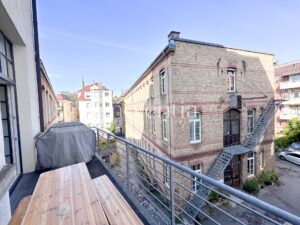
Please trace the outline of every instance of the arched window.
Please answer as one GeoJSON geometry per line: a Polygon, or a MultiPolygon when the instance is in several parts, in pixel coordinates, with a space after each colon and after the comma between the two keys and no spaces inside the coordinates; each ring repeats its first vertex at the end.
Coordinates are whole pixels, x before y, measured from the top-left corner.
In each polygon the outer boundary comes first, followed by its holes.
{"type": "Polygon", "coordinates": [[[236,69],[232,68],[228,68],[227,71],[227,92],[235,92],[236,90],[236,80],[235,82],[236,76],[236,69]]]}

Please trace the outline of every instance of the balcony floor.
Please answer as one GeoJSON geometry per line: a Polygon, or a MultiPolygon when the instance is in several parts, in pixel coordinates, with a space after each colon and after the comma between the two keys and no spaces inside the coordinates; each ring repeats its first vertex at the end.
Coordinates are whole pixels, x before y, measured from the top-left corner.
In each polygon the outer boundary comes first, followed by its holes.
{"type": "MultiPolygon", "coordinates": [[[[17,206],[19,202],[22,198],[32,194],[35,187],[37,183],[39,177],[42,172],[33,172],[31,173],[23,174],[23,175],[12,193],[11,192],[10,199],[11,207],[12,213],[13,213],[17,206]]],[[[136,213],[140,218],[144,224],[148,224],[140,212],[130,200],[122,191],[119,187],[118,185],[108,172],[103,166],[99,160],[95,157],[92,161],[86,164],[90,175],[92,179],[103,175],[107,175],[115,186],[125,199],[131,207],[136,213]]]]}

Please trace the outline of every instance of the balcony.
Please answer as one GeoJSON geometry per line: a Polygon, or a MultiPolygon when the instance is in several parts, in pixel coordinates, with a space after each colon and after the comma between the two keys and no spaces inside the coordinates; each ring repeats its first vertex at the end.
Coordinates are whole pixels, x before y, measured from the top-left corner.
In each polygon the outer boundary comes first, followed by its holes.
{"type": "Polygon", "coordinates": [[[294,118],[296,118],[300,119],[300,115],[295,115],[289,114],[281,113],[279,118],[281,119],[279,120],[290,120],[294,118]]]}
{"type": "Polygon", "coordinates": [[[296,88],[300,88],[300,82],[280,82],[280,86],[279,86],[281,90],[288,89],[296,88]]]}
{"type": "MultiPolygon", "coordinates": [[[[144,224],[216,224],[283,224],[287,222],[294,224],[300,224],[300,218],[292,214],[261,201],[256,198],[238,190],[232,188],[222,183],[157,154],[153,153],[130,142],[105,131],[93,127],[97,137],[97,146],[98,152],[95,159],[91,162],[87,164],[88,171],[92,179],[106,174],[120,193],[129,204],[131,208],[140,218],[144,224]],[[203,197],[202,191],[213,192],[218,196],[219,201],[212,201],[203,197]],[[193,216],[189,209],[192,207],[197,216],[193,216]]],[[[19,183],[11,197],[13,208],[21,197],[28,195],[32,192],[40,174],[35,173],[32,178],[26,177],[19,183]]],[[[52,207],[51,204],[45,206],[52,214],[49,215],[57,216],[60,212],[55,213],[58,208],[52,207]]],[[[66,172],[65,179],[69,179],[66,172]]],[[[48,188],[44,184],[44,191],[48,188]]],[[[104,187],[103,192],[107,191],[104,187]]],[[[125,213],[124,216],[130,216],[125,213]]]]}

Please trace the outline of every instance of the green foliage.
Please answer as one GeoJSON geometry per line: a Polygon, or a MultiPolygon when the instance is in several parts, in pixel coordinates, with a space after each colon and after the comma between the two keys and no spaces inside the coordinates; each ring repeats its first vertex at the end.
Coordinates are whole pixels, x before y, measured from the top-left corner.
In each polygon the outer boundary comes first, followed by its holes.
{"type": "Polygon", "coordinates": [[[293,141],[292,142],[289,136],[281,136],[279,137],[275,137],[275,146],[279,148],[285,148],[289,146],[293,141]]]}
{"type": "Polygon", "coordinates": [[[212,191],[209,195],[209,198],[208,198],[210,202],[216,202],[218,198],[218,194],[216,192],[212,191]]]}
{"type": "Polygon", "coordinates": [[[284,128],[282,134],[282,136],[278,137],[275,138],[275,146],[279,148],[283,148],[287,147],[292,143],[296,141],[300,140],[300,121],[296,118],[294,118],[289,121],[289,122],[284,128]]]}
{"type": "Polygon", "coordinates": [[[257,193],[263,185],[270,185],[277,182],[279,178],[279,176],[276,172],[272,171],[262,171],[262,173],[257,177],[253,179],[249,180],[246,181],[243,187],[244,190],[250,193],[257,193]]]}
{"type": "Polygon", "coordinates": [[[258,181],[259,180],[255,178],[251,180],[247,180],[243,186],[243,189],[248,192],[251,193],[255,193],[259,192],[259,191],[261,187],[261,186],[258,181]]]}
{"type": "Polygon", "coordinates": [[[113,121],[110,125],[110,127],[108,129],[109,131],[115,134],[116,130],[116,126],[114,122],[113,121]]]}

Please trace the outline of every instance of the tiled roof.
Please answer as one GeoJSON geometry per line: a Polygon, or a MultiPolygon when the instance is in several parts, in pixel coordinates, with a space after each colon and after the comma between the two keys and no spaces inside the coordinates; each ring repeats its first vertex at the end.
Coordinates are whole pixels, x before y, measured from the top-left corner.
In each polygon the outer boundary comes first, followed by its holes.
{"type": "Polygon", "coordinates": [[[88,92],[90,91],[92,86],[96,85],[99,89],[100,90],[109,90],[109,89],[105,87],[105,86],[100,83],[96,83],[98,82],[91,84],[84,87],[78,91],[79,93],[79,95],[78,100],[81,101],[86,101],[90,100],[85,98],[85,94],[83,93],[88,92]]]}
{"type": "Polygon", "coordinates": [[[300,61],[296,61],[296,62],[289,63],[287,64],[279,65],[275,68],[275,72],[276,76],[280,76],[289,75],[293,74],[300,73],[300,61]]]}
{"type": "Polygon", "coordinates": [[[58,101],[61,100],[69,100],[69,97],[68,96],[64,94],[59,93],[55,95],[57,96],[56,97],[58,101]]]}

